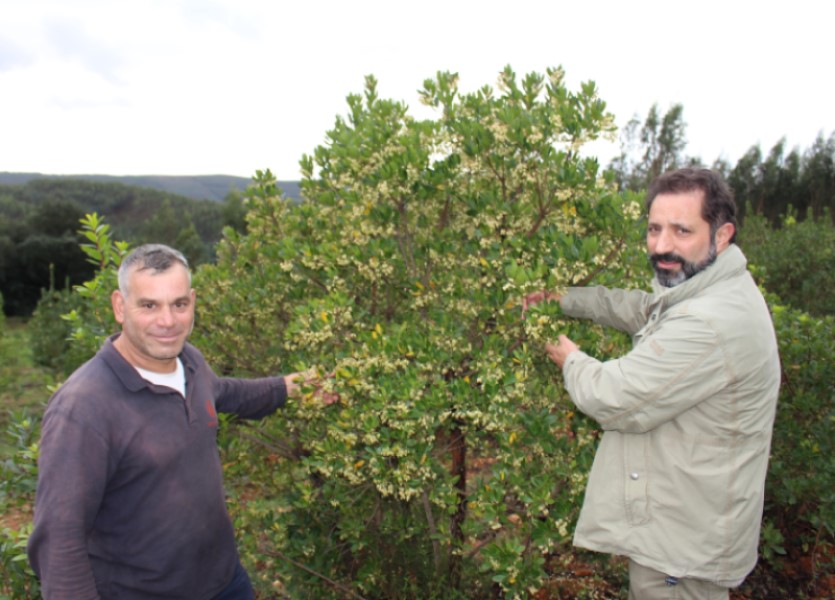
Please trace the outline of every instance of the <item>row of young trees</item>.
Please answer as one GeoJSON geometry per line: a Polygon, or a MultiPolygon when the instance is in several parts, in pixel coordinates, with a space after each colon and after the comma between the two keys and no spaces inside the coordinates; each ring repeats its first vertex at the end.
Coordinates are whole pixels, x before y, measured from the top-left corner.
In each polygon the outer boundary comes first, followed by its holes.
{"type": "MultiPolygon", "coordinates": [[[[835,131],[827,138],[821,132],[811,146],[805,150],[787,148],[785,139],[780,140],[765,154],[759,145],[752,146],[734,165],[721,157],[714,160],[711,166],[723,174],[733,189],[743,220],[748,210],[765,217],[775,227],[779,226],[783,217],[792,212],[803,219],[807,214],[816,219],[826,217],[835,218],[835,131]]],[[[653,179],[665,171],[678,167],[704,164],[701,158],[686,155],[686,127],[683,104],[674,104],[662,115],[656,104],[652,106],[643,122],[636,117],[630,120],[621,133],[621,154],[609,164],[609,169],[622,188],[638,191],[646,188],[653,179]]]]}

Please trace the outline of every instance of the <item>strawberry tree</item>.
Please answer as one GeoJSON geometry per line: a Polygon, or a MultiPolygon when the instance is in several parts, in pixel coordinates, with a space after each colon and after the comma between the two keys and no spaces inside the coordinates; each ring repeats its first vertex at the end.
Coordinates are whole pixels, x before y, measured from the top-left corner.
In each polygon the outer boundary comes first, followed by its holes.
{"type": "Polygon", "coordinates": [[[646,281],[637,198],[618,194],[601,174],[597,160],[583,153],[584,144],[614,132],[613,120],[590,82],[571,92],[560,68],[519,78],[508,66],[495,85],[464,94],[454,73],[439,73],[424,83],[419,100],[435,110],[436,119],[414,119],[404,103],[379,98],[375,78],[368,77],[362,94],[349,95],[347,114],[337,118],[324,143],[302,159],[302,203],[283,198],[270,171],[258,173],[247,195],[247,234],[229,231],[217,249],[217,263],[197,272],[198,320],[194,340],[220,372],[247,376],[316,367],[325,385],[340,395],[338,404],[323,407],[310,393],[256,427],[242,427],[226,449],[231,477],[244,476],[244,465],[256,465],[246,475],[259,492],[255,501],[232,500],[248,561],[256,563],[256,585],[284,587],[291,595],[316,590],[315,597],[475,597],[497,593],[522,597],[542,583],[546,557],[569,542],[597,436],[593,423],[573,412],[556,369],[544,356],[543,343],[569,330],[584,350],[602,357],[622,351],[627,341],[562,317],[556,304],[539,305],[522,317],[520,299],[530,291],[611,281],[628,286],[646,281]]]}

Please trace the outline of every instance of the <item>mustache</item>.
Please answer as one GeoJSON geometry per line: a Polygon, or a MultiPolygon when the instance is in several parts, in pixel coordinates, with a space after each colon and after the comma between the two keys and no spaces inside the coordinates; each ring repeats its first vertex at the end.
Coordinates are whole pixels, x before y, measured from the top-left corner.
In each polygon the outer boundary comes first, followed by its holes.
{"type": "Polygon", "coordinates": [[[657,253],[650,255],[650,261],[652,262],[653,266],[657,266],[657,262],[676,262],[682,265],[684,265],[686,262],[684,258],[676,254],[668,252],[659,254],[657,253]]]}

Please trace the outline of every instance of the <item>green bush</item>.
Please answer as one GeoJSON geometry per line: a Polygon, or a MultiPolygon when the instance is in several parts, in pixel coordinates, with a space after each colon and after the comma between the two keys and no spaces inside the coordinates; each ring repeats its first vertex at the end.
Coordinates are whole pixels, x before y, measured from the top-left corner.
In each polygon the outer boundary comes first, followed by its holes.
{"type": "Polygon", "coordinates": [[[805,220],[799,221],[792,210],[784,216],[780,228],[772,229],[765,217],[751,214],[750,210],[740,231],[740,244],[750,263],[762,268],[759,272],[764,287],[790,306],[817,316],[835,315],[835,228],[827,210],[820,219],[814,219],[810,210],[805,220]]]}
{"type": "Polygon", "coordinates": [[[28,324],[28,328],[32,353],[36,364],[46,367],[64,376],[68,375],[88,358],[87,352],[70,343],[74,328],[65,315],[81,310],[83,306],[83,297],[69,289],[59,290],[44,290],[28,324]]]}
{"type": "MultiPolygon", "coordinates": [[[[23,413],[13,413],[4,432],[4,446],[12,447],[12,452],[0,462],[0,512],[7,516],[10,512],[25,516],[33,501],[37,477],[37,466],[39,421],[23,413]]],[[[18,600],[39,598],[39,584],[28,562],[26,551],[26,545],[32,526],[30,519],[25,518],[19,527],[6,526],[0,529],[0,600],[11,599],[18,600]]]]}
{"type": "MultiPolygon", "coordinates": [[[[538,307],[522,321],[519,300],[529,291],[597,281],[646,282],[647,269],[636,221],[641,211],[636,197],[619,195],[599,174],[596,160],[582,157],[581,145],[608,130],[611,124],[590,83],[577,93],[565,89],[560,69],[521,81],[508,69],[502,74],[500,90],[459,95],[454,75],[443,74],[425,83],[422,99],[440,113],[438,121],[414,121],[401,103],[378,99],[374,80],[369,78],[364,96],[349,96],[349,114],[328,133],[329,143],[303,159],[305,203],[296,205],[281,197],[270,173],[260,173],[250,191],[247,236],[230,231],[217,250],[218,264],[200,268],[196,282],[199,315],[194,340],[218,371],[243,375],[284,372],[317,365],[342,401],[326,408],[306,398],[256,428],[246,428],[247,443],[226,450],[227,476],[256,485],[232,504],[245,557],[263,594],[280,585],[290,597],[446,598],[524,596],[546,579],[546,556],[568,546],[596,441],[596,426],[572,410],[555,367],[545,357],[542,344],[570,325],[554,305],[538,307]]],[[[604,338],[591,323],[570,324],[584,348],[601,356],[618,354],[628,347],[625,338],[604,338]]]]}
{"type": "Polygon", "coordinates": [[[835,421],[835,316],[813,317],[801,311],[778,304],[773,298],[772,311],[779,344],[784,376],[775,424],[772,452],[766,491],[765,523],[763,555],[779,566],[786,551],[794,561],[803,556],[809,556],[816,568],[811,582],[833,568],[832,552],[835,547],[835,437],[832,432],[835,421]]]}

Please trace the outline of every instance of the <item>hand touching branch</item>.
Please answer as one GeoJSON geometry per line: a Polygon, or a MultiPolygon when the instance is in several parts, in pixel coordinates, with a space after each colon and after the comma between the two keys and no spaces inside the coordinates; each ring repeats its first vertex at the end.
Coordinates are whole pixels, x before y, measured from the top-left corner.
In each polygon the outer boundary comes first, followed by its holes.
{"type": "Polygon", "coordinates": [[[541,291],[533,292],[522,298],[522,317],[524,320],[526,311],[533,306],[542,302],[551,302],[560,300],[560,296],[553,292],[543,290],[541,291]]]}
{"type": "MultiPolygon", "coordinates": [[[[298,397],[302,392],[302,388],[309,387],[313,387],[313,395],[320,398],[325,406],[330,405],[339,400],[339,394],[325,390],[323,386],[323,379],[318,373],[317,369],[310,369],[306,371],[294,373],[284,377],[288,397],[293,398],[298,397]]],[[[332,375],[327,376],[332,378],[332,375]]]]}
{"type": "Polygon", "coordinates": [[[549,358],[551,360],[561,369],[562,369],[567,359],[568,355],[575,351],[579,351],[579,347],[565,335],[559,335],[557,343],[546,343],[545,348],[549,358]]]}

